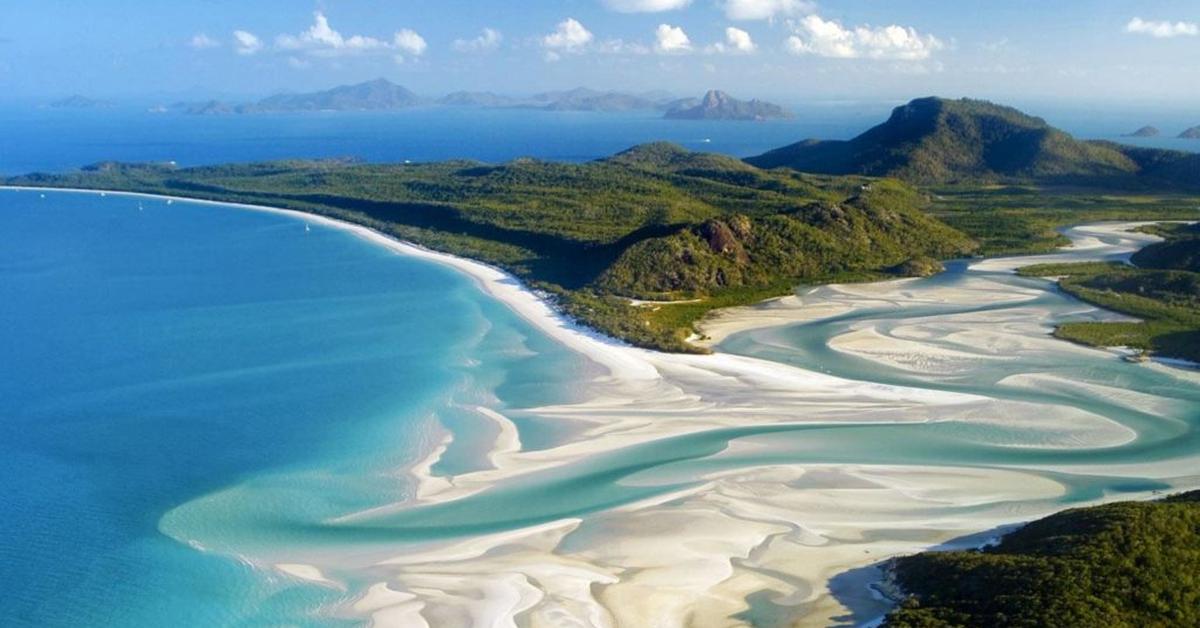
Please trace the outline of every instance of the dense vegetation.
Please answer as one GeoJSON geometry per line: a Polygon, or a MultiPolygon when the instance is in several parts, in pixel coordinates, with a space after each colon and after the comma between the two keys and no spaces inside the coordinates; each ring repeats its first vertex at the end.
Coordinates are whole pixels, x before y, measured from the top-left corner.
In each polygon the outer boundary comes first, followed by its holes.
{"type": "Polygon", "coordinates": [[[740,214],[709,220],[665,237],[648,239],[629,247],[599,279],[598,284],[612,292],[649,297],[682,293],[689,295],[708,292],[714,285],[721,288],[752,288],[769,286],[780,278],[815,278],[847,272],[891,268],[905,269],[907,260],[960,255],[973,247],[965,237],[921,212],[925,199],[913,189],[894,181],[880,181],[863,187],[859,193],[841,203],[815,202],[788,211],[755,218],[740,214]]]}
{"type": "Polygon", "coordinates": [[[1137,317],[1138,322],[1073,322],[1060,325],[1055,332],[1058,337],[1094,346],[1125,346],[1165,356],[1200,361],[1200,272],[1193,271],[1200,249],[1200,235],[1194,226],[1173,225],[1154,229],[1169,239],[1146,247],[1132,257],[1136,267],[1118,263],[1048,264],[1029,266],[1018,271],[1025,276],[1060,276],[1059,285],[1063,290],[1083,300],[1111,310],[1137,317]]]}
{"type": "Polygon", "coordinates": [[[733,158],[690,152],[670,144],[649,144],[585,165],[521,159],[500,166],[463,161],[424,164],[363,164],[346,161],[295,161],[179,169],[165,165],[100,164],[73,174],[20,176],[7,183],[129,190],[286,207],[340,218],[433,248],[498,264],[558,298],[564,310],[589,324],[638,345],[671,350],[697,350],[685,342],[695,321],[710,308],[786,293],[794,284],[853,276],[870,277],[915,258],[959,256],[972,250],[972,240],[923,212],[928,197],[897,181],[764,171],[733,158]],[[702,298],[684,309],[633,306],[627,297],[666,299],[702,298]]]}
{"type": "Polygon", "coordinates": [[[1200,625],[1200,491],[1151,502],[1126,502],[1065,511],[1032,523],[1004,537],[997,546],[979,551],[928,552],[895,560],[893,570],[898,584],[911,596],[886,618],[884,625],[891,628],[1097,626],[1133,628],[1200,625]]]}
{"type": "Polygon", "coordinates": [[[763,168],[786,167],[807,172],[895,177],[918,184],[1025,182],[1131,188],[1200,188],[1200,155],[1175,151],[1128,147],[1107,142],[1085,142],[1013,108],[977,100],[961,99],[920,98],[894,110],[889,120],[848,141],[805,140],[746,160],[763,168]]]}
{"type": "Polygon", "coordinates": [[[1152,244],[1135,253],[1132,257],[1132,262],[1140,267],[1181,270],[1195,273],[1200,272],[1200,223],[1194,223],[1189,225],[1175,224],[1164,227],[1160,226],[1156,233],[1167,239],[1162,242],[1152,244]]]}
{"type": "Polygon", "coordinates": [[[959,186],[935,188],[930,213],[944,222],[967,234],[980,243],[979,254],[991,256],[1049,252],[1070,242],[1059,232],[1062,228],[1080,223],[1112,220],[1200,220],[1200,200],[1195,196],[1165,193],[1134,193],[1082,188],[1050,188],[1027,185],[1011,186],[959,186]]]}

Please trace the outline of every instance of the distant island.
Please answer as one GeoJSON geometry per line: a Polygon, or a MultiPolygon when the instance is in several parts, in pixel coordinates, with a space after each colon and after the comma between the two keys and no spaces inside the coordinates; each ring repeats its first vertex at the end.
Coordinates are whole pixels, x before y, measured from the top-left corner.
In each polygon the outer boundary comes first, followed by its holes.
{"type": "Polygon", "coordinates": [[[341,86],[312,93],[275,95],[253,103],[233,104],[217,101],[194,103],[177,103],[173,108],[191,114],[240,114],[309,111],[380,111],[397,110],[426,105],[496,108],[541,109],[551,111],[617,111],[650,110],[665,107],[666,100],[656,100],[650,95],[640,95],[611,91],[600,91],[584,88],[540,93],[527,97],[517,97],[488,92],[457,91],[432,101],[424,99],[404,87],[381,78],[358,84],[341,86]]]}
{"type": "Polygon", "coordinates": [[[1183,139],[1200,139],[1200,125],[1189,128],[1179,134],[1178,138],[1183,139]]]}
{"type": "Polygon", "coordinates": [[[173,107],[186,113],[200,115],[242,113],[264,113],[310,111],[379,111],[400,109],[424,104],[426,102],[408,89],[381,78],[359,84],[339,86],[328,90],[299,94],[281,94],[268,97],[256,102],[236,105],[215,100],[201,103],[178,103],[173,107]]]}
{"type": "Polygon", "coordinates": [[[284,94],[268,97],[255,104],[251,110],[261,112],[313,111],[393,110],[425,104],[424,100],[406,88],[381,78],[359,84],[340,86],[327,90],[313,93],[292,95],[284,94]]]}
{"type": "Polygon", "coordinates": [[[722,120],[766,120],[792,117],[782,107],[759,100],[740,101],[719,90],[712,90],[700,98],[677,98],[662,92],[635,94],[616,91],[599,91],[586,88],[577,88],[571,90],[547,92],[523,98],[502,95],[491,92],[454,92],[438,100],[438,104],[450,106],[469,106],[489,108],[529,108],[553,111],[604,111],[611,112],[649,110],[662,110],[666,119],[722,120]]]}
{"type": "Polygon", "coordinates": [[[759,100],[741,101],[714,89],[701,98],[678,98],[661,91],[638,93],[596,90],[582,87],[566,90],[544,92],[522,97],[487,91],[457,91],[433,100],[424,99],[405,87],[381,78],[366,82],[310,93],[274,95],[251,103],[231,103],[218,100],[176,103],[168,107],[159,107],[154,110],[172,110],[194,115],[212,115],[315,111],[389,111],[429,105],[455,107],[530,109],[553,111],[625,112],[632,111],[664,111],[668,119],[742,120],[765,120],[791,117],[789,113],[779,106],[759,100]]]}
{"type": "Polygon", "coordinates": [[[87,109],[92,108],[106,108],[114,105],[110,101],[94,99],[76,94],[63,99],[52,102],[48,105],[53,108],[87,109]]]}
{"type": "Polygon", "coordinates": [[[1125,135],[1128,137],[1156,137],[1160,135],[1160,130],[1153,126],[1145,126],[1133,132],[1125,135]]]}
{"type": "Polygon", "coordinates": [[[778,105],[755,99],[747,101],[738,100],[723,91],[711,90],[698,100],[690,99],[675,102],[667,110],[664,117],[668,119],[695,120],[766,120],[791,118],[791,114],[778,105]]]}

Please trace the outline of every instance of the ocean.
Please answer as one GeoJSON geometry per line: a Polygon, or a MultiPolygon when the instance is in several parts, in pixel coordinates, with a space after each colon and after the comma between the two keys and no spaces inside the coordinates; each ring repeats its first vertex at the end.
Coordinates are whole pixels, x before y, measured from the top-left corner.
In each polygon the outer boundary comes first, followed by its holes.
{"type": "MultiPolygon", "coordinates": [[[[535,110],[434,107],[388,112],[341,112],[247,115],[189,115],[178,113],[151,113],[141,107],[120,107],[85,110],[0,106],[0,175],[69,171],[98,161],[173,162],[186,166],[296,158],[357,158],[373,162],[432,161],[460,158],[499,163],[524,156],[559,161],[584,161],[605,157],[643,142],[665,140],[691,149],[747,157],[807,138],[848,139],[884,120],[895,103],[822,103],[794,105],[795,119],[757,122],[663,120],[658,112],[548,112],[535,110]]],[[[1049,120],[1086,139],[1101,139],[1180,150],[1200,151],[1200,141],[1160,138],[1123,138],[1124,128],[1155,117],[1141,113],[1102,116],[1061,111],[1049,120]]],[[[1186,118],[1173,114],[1159,123],[1166,132],[1185,123],[1186,118]]]]}
{"type": "Polygon", "coordinates": [[[159,531],[161,517],[179,504],[253,477],[306,489],[300,511],[313,518],[403,500],[410,489],[394,471],[428,450],[445,433],[439,422],[463,430],[443,463],[467,470],[480,464],[473,432],[486,440],[490,427],[461,408],[471,404],[523,407],[572,399],[572,381],[586,374],[589,364],[538,333],[455,271],[389,252],[347,233],[278,215],[110,195],[0,191],[0,350],[5,364],[0,390],[0,617],[6,626],[152,626],[307,625],[314,610],[337,599],[339,592],[266,576],[243,562],[197,551],[159,531]]]}
{"type": "Polygon", "coordinates": [[[103,160],[175,162],[183,166],[282,159],[352,157],[374,162],[431,161],[462,158],[497,163],[525,156],[560,161],[584,161],[608,156],[637,144],[660,140],[673,141],[692,149],[748,156],[808,137],[846,138],[871,125],[887,108],[830,108],[799,119],[761,122],[670,121],[655,112],[605,113],[439,107],[386,112],[339,112],[251,115],[189,115],[177,113],[155,114],[139,108],[71,110],[9,107],[0,109],[0,174],[66,171],[103,160]]]}

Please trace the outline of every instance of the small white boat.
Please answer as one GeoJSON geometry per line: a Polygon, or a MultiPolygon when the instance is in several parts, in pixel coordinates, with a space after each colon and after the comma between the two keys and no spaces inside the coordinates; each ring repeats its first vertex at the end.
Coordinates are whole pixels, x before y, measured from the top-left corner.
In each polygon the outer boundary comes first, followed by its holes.
{"type": "Polygon", "coordinates": [[[174,201],[172,200],[174,199],[168,199],[167,201],[167,205],[172,205],[174,201]]]}
{"type": "Polygon", "coordinates": [[[305,226],[305,231],[306,233],[311,231],[310,225],[306,223],[305,226]]]}

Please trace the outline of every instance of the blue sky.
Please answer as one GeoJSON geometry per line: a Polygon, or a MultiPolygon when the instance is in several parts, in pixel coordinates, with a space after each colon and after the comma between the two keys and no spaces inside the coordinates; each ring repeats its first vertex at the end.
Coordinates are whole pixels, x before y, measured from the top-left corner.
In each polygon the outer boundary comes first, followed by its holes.
{"type": "Polygon", "coordinates": [[[164,3],[127,0],[50,0],[9,4],[0,27],[0,99],[38,99],[78,93],[102,97],[257,96],[284,90],[308,90],[383,76],[429,95],[462,89],[521,93],[577,86],[694,93],[716,86],[744,96],[769,97],[785,101],[906,99],[917,95],[974,96],[1022,102],[1155,103],[1187,108],[1200,103],[1200,3],[1195,0],[1010,0],[1003,2],[911,0],[524,0],[356,0],[290,1],[172,0],[164,3]]]}

